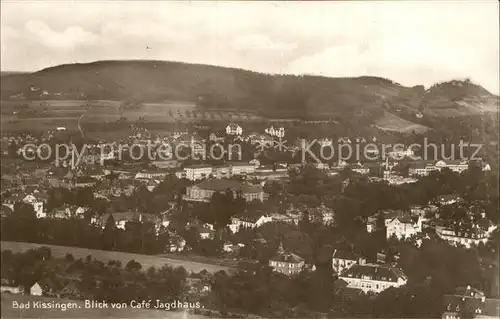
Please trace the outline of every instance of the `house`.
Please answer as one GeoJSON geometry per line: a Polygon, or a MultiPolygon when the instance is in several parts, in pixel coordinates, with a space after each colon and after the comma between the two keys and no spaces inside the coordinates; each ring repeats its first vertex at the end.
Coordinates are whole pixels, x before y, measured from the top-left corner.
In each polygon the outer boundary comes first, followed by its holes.
{"type": "Polygon", "coordinates": [[[34,296],[42,296],[43,290],[39,283],[37,282],[30,287],[28,291],[25,291],[25,294],[28,294],[34,296]]]}
{"type": "Polygon", "coordinates": [[[235,175],[244,175],[251,174],[255,173],[255,168],[254,164],[249,163],[245,162],[234,162],[230,163],[230,174],[234,176],[235,175]]]}
{"type": "Polygon", "coordinates": [[[359,174],[365,175],[370,173],[370,169],[362,164],[360,163],[351,163],[353,164],[348,164],[343,167],[343,169],[350,169],[350,170],[359,174]]]}
{"type": "Polygon", "coordinates": [[[277,137],[282,138],[285,136],[285,131],[284,127],[281,127],[275,128],[272,126],[270,127],[265,129],[265,132],[270,135],[273,136],[277,137]]]}
{"type": "Polygon", "coordinates": [[[46,213],[44,209],[44,205],[46,204],[47,200],[47,196],[44,195],[43,197],[41,193],[33,193],[35,194],[30,194],[26,195],[23,199],[23,202],[32,205],[35,212],[37,218],[44,218],[46,217],[46,213]]]}
{"type": "Polygon", "coordinates": [[[177,168],[180,166],[180,162],[176,161],[178,160],[171,159],[169,160],[157,160],[151,161],[151,165],[152,165],[157,168],[164,169],[168,169],[177,168]]]}
{"type": "Polygon", "coordinates": [[[321,148],[324,147],[331,147],[333,144],[333,139],[324,137],[318,140],[318,143],[321,148]]]}
{"type": "Polygon", "coordinates": [[[455,172],[460,173],[468,169],[470,163],[466,160],[451,160],[443,161],[445,160],[440,160],[435,163],[434,166],[437,170],[442,170],[443,168],[447,168],[455,172]]]}
{"type": "Polygon", "coordinates": [[[463,199],[457,194],[447,194],[445,195],[441,195],[437,197],[437,203],[444,206],[445,205],[449,205],[461,202],[463,202],[463,199]]]}
{"type": "Polygon", "coordinates": [[[0,291],[3,293],[7,292],[8,293],[15,294],[19,294],[23,292],[23,290],[21,286],[17,285],[13,285],[12,283],[5,282],[4,283],[2,279],[2,283],[0,287],[0,291]]]}
{"type": "Polygon", "coordinates": [[[248,183],[231,180],[207,180],[193,186],[187,187],[186,194],[183,198],[188,201],[194,201],[209,202],[215,192],[225,192],[229,190],[233,191],[235,197],[239,192],[247,202],[255,200],[264,201],[264,192],[262,186],[249,184],[248,183]]]}
{"type": "Polygon", "coordinates": [[[308,208],[307,210],[309,214],[309,217],[311,221],[323,223],[325,225],[333,225],[334,223],[334,213],[333,209],[327,207],[323,204],[321,204],[321,205],[315,208],[308,208]]]}
{"type": "Polygon", "coordinates": [[[197,229],[201,239],[214,239],[215,237],[215,232],[212,228],[199,225],[201,226],[191,226],[194,227],[197,229]]]}
{"type": "Polygon", "coordinates": [[[339,275],[344,271],[356,264],[360,264],[361,265],[365,264],[366,260],[350,250],[345,250],[335,249],[332,256],[332,268],[335,274],[339,275]]]}
{"type": "Polygon", "coordinates": [[[243,131],[242,127],[239,125],[238,124],[230,123],[226,128],[226,133],[227,135],[240,136],[242,135],[243,131]]]}
{"type": "Polygon", "coordinates": [[[278,248],[276,255],[269,260],[269,265],[273,270],[273,271],[281,273],[290,276],[299,274],[303,268],[305,264],[305,260],[301,257],[293,253],[287,252],[284,250],[282,242],[281,242],[278,248]]]}
{"type": "Polygon", "coordinates": [[[395,145],[395,146],[388,154],[389,157],[395,159],[395,160],[402,159],[405,157],[412,157],[415,155],[413,149],[410,147],[404,148],[401,144],[400,146],[402,147],[395,147],[398,145],[395,145]]]}
{"type": "Polygon", "coordinates": [[[241,248],[245,247],[245,245],[241,243],[240,243],[236,245],[230,242],[225,242],[223,246],[223,251],[228,253],[235,252],[239,251],[241,248]]]}
{"type": "Polygon", "coordinates": [[[227,225],[233,234],[239,231],[241,227],[246,228],[256,228],[261,226],[266,223],[273,221],[273,219],[271,216],[267,216],[262,214],[258,215],[254,215],[249,217],[243,216],[237,217],[233,217],[231,220],[231,224],[227,225]]]}
{"type": "Polygon", "coordinates": [[[355,264],[339,275],[339,278],[348,283],[347,287],[352,288],[359,289],[365,292],[379,293],[384,290],[391,287],[399,287],[405,285],[407,282],[407,277],[402,271],[396,268],[392,267],[375,264],[355,264]]]}
{"type": "Polygon", "coordinates": [[[496,225],[492,225],[491,221],[486,224],[483,222],[479,223],[473,220],[474,221],[455,221],[453,224],[436,226],[435,230],[437,235],[442,239],[453,245],[461,244],[467,248],[478,245],[481,243],[485,244],[488,241],[492,231],[496,229],[496,225]]]}
{"type": "Polygon", "coordinates": [[[443,313],[441,317],[443,319],[457,319],[464,318],[464,314],[468,314],[467,318],[472,318],[491,319],[500,317],[500,300],[498,299],[486,298],[482,291],[466,286],[468,287],[458,287],[453,294],[447,294],[443,296],[443,313]]]}
{"type": "Polygon", "coordinates": [[[196,180],[205,179],[211,176],[213,171],[212,166],[205,164],[200,164],[198,165],[194,165],[188,166],[184,168],[185,176],[187,179],[192,180],[196,180]]]}
{"type": "Polygon", "coordinates": [[[386,237],[390,238],[394,236],[399,239],[408,239],[413,236],[414,236],[422,231],[422,221],[421,217],[417,215],[415,216],[407,212],[403,212],[395,217],[385,220],[386,232],[386,237]]]}
{"type": "Polygon", "coordinates": [[[52,218],[64,219],[74,217],[83,218],[86,211],[89,208],[72,205],[64,204],[63,206],[55,209],[54,210],[51,215],[52,218]]]}
{"type": "Polygon", "coordinates": [[[251,143],[253,145],[257,145],[257,147],[263,149],[272,147],[274,143],[274,140],[270,135],[253,132],[247,135],[244,140],[251,143]]]}
{"type": "Polygon", "coordinates": [[[91,222],[93,224],[99,225],[103,228],[105,228],[108,218],[112,215],[115,222],[115,227],[124,230],[127,222],[132,221],[142,221],[142,214],[135,212],[119,212],[117,213],[111,213],[113,214],[107,213],[100,217],[92,217],[91,222]]]}
{"type": "Polygon", "coordinates": [[[184,250],[186,245],[186,241],[180,236],[175,234],[170,234],[170,243],[167,248],[168,251],[171,252],[180,252],[184,250]]]}
{"type": "Polygon", "coordinates": [[[137,172],[134,178],[137,179],[145,179],[154,180],[152,179],[159,180],[164,180],[167,175],[169,175],[169,173],[164,171],[163,172],[159,171],[144,170],[144,171],[137,172]]]}
{"type": "Polygon", "coordinates": [[[222,134],[214,132],[211,132],[209,136],[209,140],[215,142],[222,142],[226,139],[225,138],[222,134]]]}

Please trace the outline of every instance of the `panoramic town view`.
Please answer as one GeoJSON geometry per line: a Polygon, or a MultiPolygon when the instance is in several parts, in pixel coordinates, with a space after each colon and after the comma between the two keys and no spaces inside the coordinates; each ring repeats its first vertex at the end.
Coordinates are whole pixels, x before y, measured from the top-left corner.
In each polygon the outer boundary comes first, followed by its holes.
{"type": "Polygon", "coordinates": [[[499,5],[497,1],[417,2],[240,2],[94,1],[50,2],[2,1],[1,6],[1,318],[453,318],[500,318],[499,244],[499,5]]]}

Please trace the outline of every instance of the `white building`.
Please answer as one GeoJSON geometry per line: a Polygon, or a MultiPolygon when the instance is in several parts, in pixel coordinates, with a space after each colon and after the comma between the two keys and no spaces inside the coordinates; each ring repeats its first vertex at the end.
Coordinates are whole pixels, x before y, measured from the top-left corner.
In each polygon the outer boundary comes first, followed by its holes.
{"type": "Polygon", "coordinates": [[[243,175],[254,174],[255,172],[255,165],[250,163],[240,162],[242,163],[232,163],[230,166],[230,174],[234,176],[235,175],[243,175]]]}
{"type": "Polygon", "coordinates": [[[416,176],[428,176],[431,172],[436,171],[440,171],[445,168],[447,168],[457,173],[461,173],[467,170],[469,166],[469,162],[466,160],[442,160],[434,162],[420,161],[411,162],[409,170],[409,175],[416,176]]]}
{"type": "Polygon", "coordinates": [[[394,236],[399,239],[408,239],[422,231],[422,220],[420,216],[413,216],[408,213],[403,213],[398,216],[389,219],[385,219],[386,233],[387,238],[394,236]]]}
{"type": "Polygon", "coordinates": [[[237,124],[231,123],[226,127],[226,134],[229,135],[241,136],[243,132],[243,130],[241,126],[237,124]]]}
{"type": "Polygon", "coordinates": [[[457,222],[453,225],[441,226],[436,226],[436,233],[438,236],[452,245],[460,244],[468,248],[479,245],[481,243],[485,244],[488,241],[491,233],[498,227],[486,218],[482,218],[471,222],[467,221],[463,221],[457,222]]]}
{"type": "Polygon", "coordinates": [[[26,195],[23,199],[23,202],[32,205],[35,212],[37,218],[44,218],[46,217],[46,213],[44,210],[44,201],[31,194],[28,194],[30,195],[26,195]]]}
{"type": "Polygon", "coordinates": [[[402,159],[405,157],[412,157],[415,155],[413,150],[411,147],[405,148],[402,147],[398,148],[396,146],[393,150],[388,153],[389,157],[393,158],[394,159],[402,159]]]}
{"type": "Polygon", "coordinates": [[[283,127],[275,128],[272,126],[269,128],[265,129],[265,132],[270,135],[273,136],[277,137],[281,137],[281,138],[285,136],[285,130],[283,127]]]}
{"type": "Polygon", "coordinates": [[[270,216],[262,215],[256,215],[258,216],[246,217],[233,217],[231,220],[231,224],[227,225],[233,234],[239,231],[241,227],[246,228],[256,228],[261,226],[266,223],[274,221],[272,220],[274,219],[270,216]]]}
{"type": "Polygon", "coordinates": [[[192,180],[197,180],[209,178],[212,173],[212,166],[203,164],[199,164],[201,165],[196,165],[188,166],[184,168],[185,176],[187,179],[192,180]]]}
{"type": "Polygon", "coordinates": [[[407,277],[402,271],[396,268],[373,264],[365,264],[361,265],[357,264],[349,268],[339,275],[339,279],[343,280],[347,283],[347,287],[352,288],[359,289],[366,293],[370,292],[375,293],[379,293],[384,290],[391,287],[401,287],[407,283],[407,277]]]}

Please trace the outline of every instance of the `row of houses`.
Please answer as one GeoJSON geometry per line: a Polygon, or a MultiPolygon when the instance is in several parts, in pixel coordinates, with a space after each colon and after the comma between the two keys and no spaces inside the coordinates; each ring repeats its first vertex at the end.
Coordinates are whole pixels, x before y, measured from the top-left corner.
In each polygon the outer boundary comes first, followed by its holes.
{"type": "Polygon", "coordinates": [[[219,178],[227,178],[240,175],[245,176],[250,174],[254,174],[256,170],[256,164],[258,164],[258,160],[254,162],[233,162],[226,165],[218,165],[214,166],[206,164],[203,164],[187,166],[182,170],[176,172],[175,175],[179,178],[185,178],[189,180],[197,180],[206,179],[210,177],[219,178]]]}
{"type": "MultiPolygon", "coordinates": [[[[471,165],[470,161],[466,160],[449,160],[429,161],[425,161],[415,161],[410,163],[409,171],[409,175],[416,176],[428,176],[432,172],[441,170],[447,168],[456,173],[461,173],[469,169],[470,164],[471,165]]],[[[490,165],[486,163],[482,163],[481,167],[483,171],[490,171],[491,169],[490,165]]]]}

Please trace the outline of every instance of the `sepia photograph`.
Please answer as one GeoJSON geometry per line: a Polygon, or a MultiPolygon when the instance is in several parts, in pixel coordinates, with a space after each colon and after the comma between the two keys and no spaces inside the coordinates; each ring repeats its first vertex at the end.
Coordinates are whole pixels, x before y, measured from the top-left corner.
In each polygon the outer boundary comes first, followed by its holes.
{"type": "Polygon", "coordinates": [[[405,1],[324,1],[0,0],[0,151],[1,319],[105,318],[188,319],[232,318],[275,319],[379,318],[500,319],[500,205],[499,200],[500,50],[500,2],[493,0],[405,1]]]}

